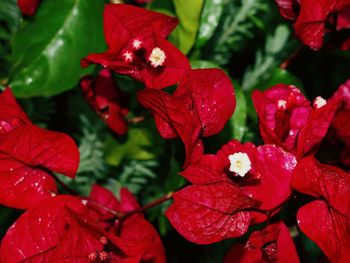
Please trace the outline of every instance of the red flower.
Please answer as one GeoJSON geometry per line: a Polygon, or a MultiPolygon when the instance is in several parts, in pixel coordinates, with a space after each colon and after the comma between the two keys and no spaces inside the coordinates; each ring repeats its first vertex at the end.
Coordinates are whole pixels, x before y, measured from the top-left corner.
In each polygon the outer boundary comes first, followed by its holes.
{"type": "Polygon", "coordinates": [[[126,4],[109,4],[105,6],[104,15],[104,33],[108,48],[107,52],[96,54],[91,54],[81,61],[81,65],[85,67],[92,63],[100,64],[113,70],[121,74],[125,74],[144,83],[149,88],[163,88],[177,83],[181,78],[184,72],[190,68],[188,60],[178,49],[165,39],[177,25],[177,20],[171,17],[126,4]]]}
{"type": "Polygon", "coordinates": [[[350,256],[350,251],[349,247],[350,241],[350,175],[337,167],[321,164],[313,157],[309,156],[299,161],[297,166],[293,173],[292,186],[299,192],[313,196],[318,199],[305,205],[298,210],[297,218],[300,229],[322,249],[332,263],[337,263],[346,262],[350,256]]]}
{"type": "MultiPolygon", "coordinates": [[[[223,171],[228,179],[232,180],[245,191],[252,198],[261,202],[260,209],[267,211],[273,210],[285,202],[291,193],[290,183],[292,172],[297,163],[295,157],[291,154],[284,151],[280,148],[273,145],[264,145],[256,147],[252,143],[240,144],[237,140],[232,140],[221,148],[217,154],[223,164],[223,171]],[[246,170],[243,169],[248,166],[246,170]]],[[[261,215],[257,215],[256,222],[263,221],[261,215]]]]}
{"type": "MultiPolygon", "coordinates": [[[[237,185],[248,195],[252,198],[261,202],[259,209],[267,211],[271,211],[278,207],[288,198],[291,193],[290,183],[292,171],[296,165],[296,161],[294,156],[273,145],[265,145],[257,147],[250,143],[242,144],[235,140],[229,142],[220,149],[216,155],[204,155],[199,162],[188,167],[181,174],[192,183],[197,184],[205,184],[224,180],[232,182],[237,185]]],[[[259,213],[254,213],[252,224],[263,221],[267,218],[259,213]]]]}
{"type": "Polygon", "coordinates": [[[123,106],[123,99],[124,94],[115,85],[113,81],[113,77],[111,73],[108,69],[102,69],[96,79],[90,76],[86,76],[81,80],[80,84],[82,88],[84,97],[88,103],[104,121],[108,127],[110,127],[113,131],[119,135],[124,135],[127,131],[127,124],[124,117],[128,114],[128,109],[123,106]]]}
{"type": "Polygon", "coordinates": [[[267,145],[256,147],[250,143],[241,145],[238,141],[231,141],[215,155],[204,155],[200,161],[187,167],[181,174],[194,185],[181,190],[174,195],[174,202],[166,212],[167,217],[175,228],[186,238],[195,243],[206,244],[216,242],[228,238],[243,235],[247,230],[250,224],[255,224],[266,220],[266,215],[261,213],[261,210],[274,212],[289,196],[291,192],[290,183],[292,171],[297,163],[294,156],[272,145],[267,145]]]}
{"type": "Polygon", "coordinates": [[[138,206],[136,201],[126,189],[121,190],[121,203],[107,190],[95,186],[91,194],[91,199],[83,200],[76,197],[63,195],[45,200],[36,207],[25,212],[8,231],[2,241],[0,251],[0,258],[2,262],[16,262],[28,260],[46,262],[58,262],[62,261],[77,262],[134,262],[149,261],[161,263],[165,261],[165,253],[159,237],[152,226],[144,219],[142,215],[136,214],[126,218],[123,222],[113,219],[113,213],[132,210],[138,206]],[[108,218],[113,220],[103,221],[108,218]]]}
{"type": "Polygon", "coordinates": [[[192,158],[197,160],[202,151],[202,145],[199,140],[200,136],[210,136],[220,132],[233,113],[235,108],[235,96],[233,87],[230,80],[223,71],[216,69],[197,69],[188,71],[180,82],[176,90],[173,95],[164,92],[159,90],[146,89],[139,92],[138,97],[139,102],[146,108],[150,109],[154,115],[156,126],[162,137],[167,139],[171,138],[180,137],[184,144],[186,149],[186,159],[185,166],[189,164],[192,158]]]}
{"type": "Polygon", "coordinates": [[[316,50],[320,49],[323,44],[323,37],[329,28],[326,27],[327,23],[336,25],[336,29],[339,30],[347,28],[350,26],[348,13],[350,8],[350,4],[349,0],[279,0],[275,0],[279,7],[281,15],[285,18],[295,21],[294,26],[296,36],[305,44],[316,50]],[[331,14],[338,14],[338,20],[331,19],[331,14]]]}
{"type": "Polygon", "coordinates": [[[256,231],[251,234],[249,239],[245,246],[241,244],[235,244],[224,258],[224,263],[230,263],[234,262],[239,263],[253,263],[257,262],[266,263],[272,262],[279,263],[299,263],[299,259],[292,239],[288,229],[283,222],[280,222],[270,225],[260,231],[256,231]]]}
{"type": "Polygon", "coordinates": [[[11,91],[8,87],[0,96],[0,203],[7,206],[24,209],[35,206],[37,202],[53,195],[57,192],[57,188],[54,179],[49,175],[53,172],[61,173],[73,178],[78,168],[79,160],[79,154],[77,146],[71,138],[64,134],[46,130],[37,127],[33,125],[17,103],[14,98],[11,91]]]}
{"type": "Polygon", "coordinates": [[[333,100],[328,102],[320,97],[315,98],[314,108],[310,107],[310,102],[306,99],[296,87],[280,84],[270,88],[263,92],[257,90],[253,92],[252,97],[255,109],[259,118],[259,126],[262,137],[265,143],[275,144],[297,155],[298,158],[310,153],[314,153],[327,132],[333,117],[340,105],[340,100],[333,100]]]}
{"type": "Polygon", "coordinates": [[[22,14],[26,15],[30,15],[30,16],[34,15],[39,4],[39,0],[17,0],[17,3],[22,13],[22,14]]]}
{"type": "Polygon", "coordinates": [[[340,108],[336,113],[334,117],[331,125],[334,132],[333,136],[340,141],[344,145],[341,156],[341,160],[344,165],[350,166],[350,125],[349,121],[350,113],[350,79],[343,84],[339,88],[334,94],[330,100],[341,100],[342,104],[340,108]]]}

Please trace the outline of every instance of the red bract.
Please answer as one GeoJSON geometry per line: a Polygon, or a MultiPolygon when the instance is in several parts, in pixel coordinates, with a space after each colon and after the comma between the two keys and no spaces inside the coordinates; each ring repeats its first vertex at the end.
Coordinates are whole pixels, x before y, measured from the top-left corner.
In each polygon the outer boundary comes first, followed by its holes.
{"type": "Polygon", "coordinates": [[[254,263],[258,262],[265,263],[298,263],[299,259],[292,239],[288,229],[283,222],[279,222],[268,226],[266,228],[260,231],[253,232],[245,246],[238,244],[234,245],[225,257],[224,263],[254,263]]]}
{"type": "Polygon", "coordinates": [[[197,69],[188,71],[180,82],[178,87],[173,95],[158,90],[146,89],[139,92],[138,97],[139,102],[146,108],[151,110],[154,115],[157,128],[163,138],[171,138],[180,137],[184,144],[186,149],[186,159],[185,166],[189,164],[192,158],[197,159],[198,155],[201,151],[202,145],[199,140],[201,136],[210,136],[220,132],[233,113],[235,108],[235,96],[233,87],[230,80],[223,71],[216,69],[197,69]]]}
{"type": "Polygon", "coordinates": [[[246,195],[239,187],[229,182],[220,181],[222,182],[211,183],[203,185],[195,185],[187,187],[175,193],[173,203],[166,212],[167,217],[171,223],[179,233],[192,242],[199,244],[208,244],[220,241],[224,239],[236,237],[243,235],[248,229],[251,217],[249,210],[259,205],[259,203],[246,195]]]}
{"type": "Polygon", "coordinates": [[[321,48],[323,44],[323,37],[327,30],[326,23],[335,24],[338,31],[349,27],[348,11],[350,7],[350,0],[299,0],[301,1],[293,0],[275,0],[279,7],[281,15],[287,19],[295,21],[294,26],[296,35],[304,44],[309,46],[313,49],[317,50],[321,48]],[[338,14],[338,20],[331,19],[331,14],[338,14]]]}
{"type": "MultiPolygon", "coordinates": [[[[105,223],[101,224],[106,235],[123,253],[115,255],[117,262],[137,262],[149,261],[150,262],[161,263],[166,261],[165,256],[165,252],[161,241],[155,229],[149,222],[145,220],[142,214],[135,214],[120,221],[116,220],[111,223],[105,223]]],[[[109,211],[125,212],[129,212],[140,207],[138,203],[129,191],[125,188],[121,189],[120,198],[120,203],[110,191],[98,186],[94,186],[90,195],[90,198],[87,202],[90,207],[97,212],[95,216],[97,218],[102,222],[111,222],[111,218],[116,216],[109,211]]]]}
{"type": "Polygon", "coordinates": [[[54,179],[50,176],[51,172],[61,173],[73,178],[78,168],[79,160],[79,153],[76,145],[72,139],[64,134],[46,130],[34,126],[16,102],[10,89],[6,89],[0,96],[0,107],[1,111],[0,116],[1,129],[0,138],[0,203],[7,206],[24,209],[35,206],[38,201],[50,197],[56,193],[57,189],[54,179]]]}
{"type": "Polygon", "coordinates": [[[88,208],[82,204],[78,198],[62,195],[45,200],[36,207],[25,212],[7,232],[1,243],[0,254],[1,262],[7,262],[7,263],[27,261],[38,262],[89,262],[89,257],[90,253],[103,250],[103,244],[98,240],[103,236],[98,230],[97,222],[90,220],[88,208]]]}
{"type": "Polygon", "coordinates": [[[302,231],[311,239],[318,244],[323,251],[328,257],[332,263],[337,263],[346,262],[350,256],[350,251],[349,247],[350,241],[350,175],[337,167],[321,164],[312,156],[303,159],[299,162],[293,174],[292,185],[297,191],[310,195],[318,199],[300,208],[297,215],[298,223],[302,231]]]}
{"type": "Polygon", "coordinates": [[[30,15],[30,16],[34,15],[37,8],[39,4],[39,0],[17,0],[17,3],[21,11],[24,15],[30,15]]]}
{"type": "Polygon", "coordinates": [[[82,88],[84,97],[88,103],[104,121],[108,127],[110,127],[113,131],[119,135],[124,135],[127,131],[127,124],[124,117],[128,114],[128,110],[123,104],[125,97],[121,90],[120,91],[113,81],[113,77],[111,73],[108,69],[102,69],[96,79],[90,76],[86,76],[81,80],[80,84],[82,88]]]}
{"type": "Polygon", "coordinates": [[[7,133],[13,129],[26,124],[31,124],[31,122],[20,106],[16,101],[10,88],[6,88],[0,95],[0,136],[7,133]]]}
{"type": "Polygon", "coordinates": [[[331,125],[334,132],[334,137],[344,144],[341,156],[341,160],[345,165],[350,166],[350,124],[349,120],[350,116],[350,79],[343,84],[339,88],[334,94],[330,100],[330,101],[334,100],[338,100],[340,99],[342,103],[340,109],[336,113],[334,117],[331,125]]]}
{"type": "Polygon", "coordinates": [[[82,60],[81,65],[85,67],[92,63],[100,64],[113,70],[118,73],[128,75],[144,83],[149,88],[163,88],[177,83],[181,78],[184,72],[190,68],[188,60],[178,49],[165,39],[177,25],[177,20],[171,17],[129,5],[123,4],[109,4],[105,6],[104,15],[104,33],[108,48],[107,52],[96,54],[91,54],[82,60]]]}
{"type": "Polygon", "coordinates": [[[2,262],[17,262],[27,260],[38,262],[120,262],[126,263],[147,261],[160,263],[165,261],[165,254],[160,239],[152,226],[140,215],[135,214],[120,222],[115,217],[115,212],[128,211],[138,205],[126,188],[121,191],[121,203],[107,190],[95,186],[91,195],[91,199],[83,200],[76,197],[62,195],[45,200],[36,207],[26,211],[8,231],[2,241],[0,251],[0,258],[2,262]]]}
{"type": "Polygon", "coordinates": [[[296,87],[280,84],[270,88],[263,92],[257,90],[253,92],[252,97],[255,109],[259,118],[259,126],[262,137],[265,143],[275,144],[283,148],[287,151],[294,153],[299,158],[307,154],[314,153],[327,132],[333,117],[340,104],[340,100],[333,100],[328,103],[320,97],[316,98],[313,109],[310,105],[310,102],[306,99],[296,87]]]}

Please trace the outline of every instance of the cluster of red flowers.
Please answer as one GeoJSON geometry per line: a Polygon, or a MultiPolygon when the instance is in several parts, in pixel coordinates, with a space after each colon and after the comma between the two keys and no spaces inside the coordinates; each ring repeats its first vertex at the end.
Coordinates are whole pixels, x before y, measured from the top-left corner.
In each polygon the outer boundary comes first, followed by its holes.
{"type": "MultiPolygon", "coordinates": [[[[297,221],[301,231],[318,244],[331,262],[346,262],[350,256],[350,175],[340,167],[350,167],[350,129],[346,121],[350,113],[350,82],[344,83],[328,101],[318,96],[311,104],[296,87],[282,84],[274,86],[263,92],[256,91],[251,95],[258,116],[260,132],[265,145],[257,146],[251,143],[242,144],[235,140],[230,141],[215,154],[205,154],[202,138],[218,134],[235,111],[235,94],[230,78],[220,69],[191,69],[187,57],[165,39],[178,24],[174,18],[128,5],[108,4],[104,12],[104,28],[108,51],[90,55],[80,61],[83,67],[95,62],[105,67],[96,79],[90,76],[82,78],[81,85],[88,103],[114,132],[124,134],[128,129],[124,118],[128,111],[123,102],[123,95],[114,84],[111,71],[129,76],[143,83],[147,87],[138,93],[138,102],[152,113],[159,133],[165,139],[180,138],[184,145],[186,157],[181,174],[191,184],[173,194],[173,202],[166,212],[166,216],[177,231],[187,239],[198,244],[208,244],[244,235],[251,225],[266,222],[265,228],[252,233],[246,244],[235,244],[225,258],[225,262],[300,262],[288,229],[282,221],[270,224],[271,217],[278,213],[295,191],[311,196],[315,199],[298,210],[297,221]],[[317,158],[322,150],[322,144],[342,144],[340,163],[322,165],[317,158]],[[177,84],[176,91],[169,93],[161,89],[177,84]]],[[[144,219],[139,206],[128,190],[122,189],[119,202],[107,189],[94,185],[89,197],[57,195],[54,171],[74,178],[79,162],[79,152],[72,139],[66,135],[42,129],[33,125],[14,99],[10,89],[6,89],[0,96],[0,203],[15,208],[28,209],[8,231],[1,243],[0,262],[146,262],[165,262],[165,253],[159,237],[152,225],[144,219]]],[[[300,38],[314,48],[319,48],[329,12],[348,12],[344,1],[325,1],[339,4],[329,4],[321,18],[306,18],[305,12],[311,16],[306,1],[277,1],[285,17],[296,19],[295,28],[300,38]],[[307,32],[316,20],[321,33],[310,40],[307,32]]]]}

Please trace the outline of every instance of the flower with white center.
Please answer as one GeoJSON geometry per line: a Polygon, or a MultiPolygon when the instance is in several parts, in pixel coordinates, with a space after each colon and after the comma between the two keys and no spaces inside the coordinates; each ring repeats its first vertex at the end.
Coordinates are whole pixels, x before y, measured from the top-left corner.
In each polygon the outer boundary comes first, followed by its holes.
{"type": "Polygon", "coordinates": [[[240,177],[244,177],[251,169],[251,162],[248,155],[246,153],[238,152],[239,153],[235,153],[228,156],[230,163],[229,171],[233,172],[240,176],[240,177]]]}
{"type": "Polygon", "coordinates": [[[166,59],[166,57],[165,53],[161,48],[157,47],[154,47],[149,57],[149,61],[150,61],[152,66],[155,68],[159,66],[163,66],[166,59]]]}
{"type": "Polygon", "coordinates": [[[278,100],[277,103],[278,109],[285,110],[287,107],[287,102],[284,100],[278,100]]]}
{"type": "Polygon", "coordinates": [[[133,60],[134,56],[131,52],[127,51],[123,53],[122,56],[124,57],[124,61],[128,63],[131,63],[133,60]]]}
{"type": "Polygon", "coordinates": [[[318,109],[322,107],[327,104],[327,101],[320,96],[317,96],[314,101],[313,104],[314,108],[318,109]]]}
{"type": "Polygon", "coordinates": [[[142,41],[138,40],[140,39],[134,39],[132,44],[133,48],[137,50],[141,48],[142,46],[142,41]]]}

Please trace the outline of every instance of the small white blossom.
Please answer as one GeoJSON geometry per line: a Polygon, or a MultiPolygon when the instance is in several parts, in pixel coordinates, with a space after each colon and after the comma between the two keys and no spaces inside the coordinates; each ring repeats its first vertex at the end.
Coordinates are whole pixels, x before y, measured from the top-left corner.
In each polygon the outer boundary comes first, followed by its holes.
{"type": "Polygon", "coordinates": [[[163,66],[164,62],[165,62],[166,58],[165,52],[160,48],[158,47],[154,47],[149,57],[149,61],[150,61],[152,66],[156,68],[157,67],[159,66],[163,66]]]}
{"type": "Polygon", "coordinates": [[[251,169],[251,162],[248,155],[245,153],[239,152],[229,155],[228,157],[230,161],[230,165],[229,169],[230,171],[235,173],[242,177],[244,177],[251,169]]]}

